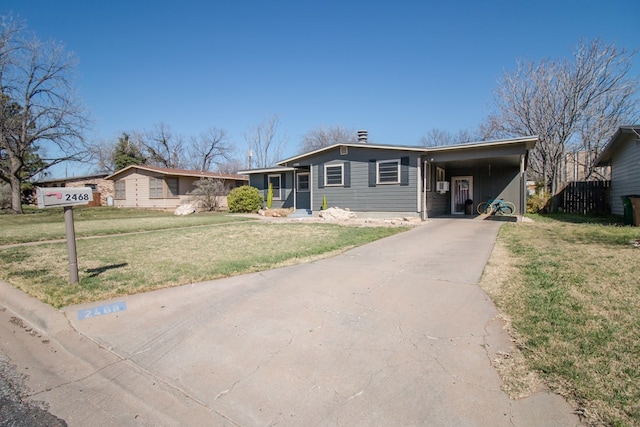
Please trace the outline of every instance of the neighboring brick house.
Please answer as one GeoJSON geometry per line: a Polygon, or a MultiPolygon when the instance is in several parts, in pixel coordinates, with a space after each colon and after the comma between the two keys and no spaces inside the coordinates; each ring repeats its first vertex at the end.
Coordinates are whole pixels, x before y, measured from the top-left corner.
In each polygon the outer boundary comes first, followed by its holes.
{"type": "Polygon", "coordinates": [[[107,206],[109,200],[113,200],[115,193],[113,181],[108,180],[105,178],[109,175],[105,173],[106,174],[100,174],[67,178],[51,179],[39,181],[34,184],[36,186],[45,188],[56,187],[92,187],[94,194],[94,201],[88,205],[91,206],[107,206]]]}

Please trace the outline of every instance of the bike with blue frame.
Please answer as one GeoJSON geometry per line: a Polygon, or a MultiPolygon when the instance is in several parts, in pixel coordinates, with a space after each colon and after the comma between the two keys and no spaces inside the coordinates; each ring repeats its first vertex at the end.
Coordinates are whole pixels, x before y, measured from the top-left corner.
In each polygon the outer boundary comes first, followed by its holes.
{"type": "Polygon", "coordinates": [[[482,215],[489,215],[493,214],[502,215],[512,215],[516,213],[516,209],[515,205],[511,202],[502,200],[502,198],[494,199],[489,198],[486,202],[480,203],[477,207],[477,212],[482,215]]]}

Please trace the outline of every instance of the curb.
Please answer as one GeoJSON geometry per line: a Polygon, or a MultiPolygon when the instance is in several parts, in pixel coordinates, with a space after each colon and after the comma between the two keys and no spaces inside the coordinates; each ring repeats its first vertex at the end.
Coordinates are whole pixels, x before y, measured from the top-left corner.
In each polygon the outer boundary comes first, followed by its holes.
{"type": "Polygon", "coordinates": [[[44,303],[20,290],[15,288],[8,283],[0,280],[0,305],[4,306],[44,334],[51,336],[69,330],[71,327],[66,317],[63,312],[56,309],[49,305],[44,303]]]}

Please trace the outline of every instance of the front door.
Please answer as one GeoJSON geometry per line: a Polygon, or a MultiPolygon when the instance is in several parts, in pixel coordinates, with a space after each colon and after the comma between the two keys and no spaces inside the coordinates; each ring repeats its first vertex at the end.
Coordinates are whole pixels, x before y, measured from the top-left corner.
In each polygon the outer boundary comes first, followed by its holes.
{"type": "Polygon", "coordinates": [[[310,178],[310,172],[298,172],[296,175],[296,209],[303,209],[310,210],[311,208],[310,178]]]}
{"type": "MultiPolygon", "coordinates": [[[[473,176],[460,176],[458,177],[452,177],[451,187],[452,203],[451,210],[452,214],[465,214],[465,209],[467,201],[472,199],[473,193],[473,176]]],[[[471,213],[473,213],[473,205],[471,205],[471,213]]]]}

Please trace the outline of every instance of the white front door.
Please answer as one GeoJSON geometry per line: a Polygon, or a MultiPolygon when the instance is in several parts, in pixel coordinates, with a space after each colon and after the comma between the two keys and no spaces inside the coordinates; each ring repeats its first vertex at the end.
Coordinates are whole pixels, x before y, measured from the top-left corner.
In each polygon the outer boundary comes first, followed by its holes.
{"type": "MultiPolygon", "coordinates": [[[[452,177],[451,186],[451,210],[452,214],[465,214],[465,209],[466,201],[472,199],[473,195],[473,176],[460,176],[458,177],[452,177]]],[[[471,212],[473,213],[473,208],[471,212]]]]}

